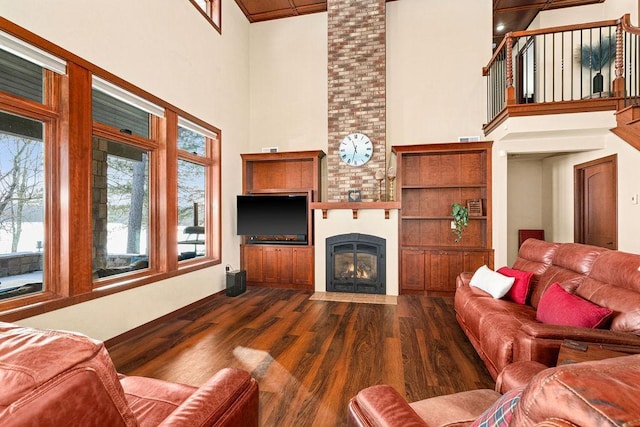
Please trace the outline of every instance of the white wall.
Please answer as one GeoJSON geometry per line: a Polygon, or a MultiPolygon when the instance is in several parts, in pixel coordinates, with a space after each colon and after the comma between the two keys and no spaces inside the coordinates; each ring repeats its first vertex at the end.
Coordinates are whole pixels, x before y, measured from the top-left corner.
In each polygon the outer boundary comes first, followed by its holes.
{"type": "Polygon", "coordinates": [[[457,141],[458,136],[482,135],[481,125],[486,121],[486,90],[482,70],[491,57],[492,27],[492,2],[474,0],[458,1],[420,0],[402,0],[387,4],[387,145],[397,145],[457,141]]]}
{"type": "Polygon", "coordinates": [[[542,212],[543,208],[542,197],[543,193],[542,182],[542,160],[538,157],[530,158],[523,156],[509,159],[507,176],[508,184],[507,206],[508,214],[507,230],[508,246],[508,254],[507,264],[512,265],[516,257],[518,246],[518,229],[544,229],[542,212]]]}
{"type": "Polygon", "coordinates": [[[617,195],[618,225],[618,249],[627,252],[640,253],[640,205],[631,203],[632,196],[640,193],[640,151],[632,147],[612,133],[605,137],[606,147],[600,150],[574,154],[546,159],[543,166],[544,170],[543,175],[552,181],[554,193],[551,216],[554,241],[573,241],[574,221],[574,166],[617,153],[618,171],[618,191],[617,195]]]}
{"type": "Polygon", "coordinates": [[[327,12],[250,24],[250,91],[251,95],[250,122],[250,152],[260,152],[262,147],[278,147],[279,151],[322,150],[327,151],[328,132],[327,45],[327,12]]]}
{"type": "Polygon", "coordinates": [[[169,0],[112,0],[105,2],[74,0],[50,0],[45,2],[37,0],[0,0],[0,10],[5,18],[217,127],[222,130],[223,181],[222,200],[222,265],[210,268],[23,320],[18,323],[30,326],[76,330],[103,341],[205,297],[224,288],[224,264],[239,267],[239,239],[234,235],[235,195],[241,190],[240,156],[249,142],[248,120],[249,104],[249,23],[233,1],[225,2],[223,9],[223,35],[218,34],[190,2],[169,0]]]}
{"type": "MultiPolygon", "coordinates": [[[[464,4],[431,0],[404,0],[387,3],[387,146],[458,140],[458,136],[481,135],[481,127],[485,120],[485,88],[481,70],[491,56],[491,3],[466,0],[464,4]],[[453,29],[450,16],[456,16],[456,25],[453,29]]],[[[251,150],[257,152],[263,147],[278,146],[281,151],[316,149],[327,150],[328,138],[327,99],[327,13],[310,15],[252,24],[250,29],[251,39],[251,150]]]]}
{"type": "Polygon", "coordinates": [[[603,20],[618,19],[627,13],[631,13],[631,20],[633,24],[638,25],[638,2],[631,0],[607,0],[602,3],[590,5],[550,10],[541,12],[538,17],[535,28],[542,28],[558,26],[591,22],[603,20]]]}

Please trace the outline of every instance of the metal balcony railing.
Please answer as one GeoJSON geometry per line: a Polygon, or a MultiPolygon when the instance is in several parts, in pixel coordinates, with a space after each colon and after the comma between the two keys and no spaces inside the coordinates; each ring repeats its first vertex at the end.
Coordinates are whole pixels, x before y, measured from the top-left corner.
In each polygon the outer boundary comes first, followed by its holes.
{"type": "MultiPolygon", "coordinates": [[[[640,78],[639,68],[640,48],[640,28],[632,27],[628,14],[619,19],[544,29],[508,33],[500,44],[483,72],[487,83],[487,124],[495,121],[513,106],[536,104],[579,102],[600,99],[615,100],[616,108],[620,109],[638,102],[640,78]]],[[[600,103],[598,108],[604,109],[604,103],[600,103]]],[[[614,105],[609,101],[608,106],[614,105]]]]}

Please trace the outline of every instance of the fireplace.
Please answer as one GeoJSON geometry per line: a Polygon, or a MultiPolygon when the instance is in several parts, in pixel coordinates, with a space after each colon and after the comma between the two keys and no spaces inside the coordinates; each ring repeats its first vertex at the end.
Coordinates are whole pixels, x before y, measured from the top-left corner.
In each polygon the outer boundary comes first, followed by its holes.
{"type": "Polygon", "coordinates": [[[326,238],[326,291],[331,292],[341,292],[379,294],[386,295],[385,280],[386,276],[385,265],[386,240],[382,238],[365,234],[351,233],[326,238]]]}

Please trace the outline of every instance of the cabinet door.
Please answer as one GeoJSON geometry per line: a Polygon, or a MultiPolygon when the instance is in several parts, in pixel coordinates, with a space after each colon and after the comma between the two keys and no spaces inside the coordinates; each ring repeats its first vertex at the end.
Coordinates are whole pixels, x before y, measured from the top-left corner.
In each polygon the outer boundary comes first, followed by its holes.
{"type": "Polygon", "coordinates": [[[277,279],[278,282],[284,284],[288,284],[292,283],[293,249],[289,247],[282,248],[277,248],[277,266],[278,270],[277,279]]]}
{"type": "Polygon", "coordinates": [[[416,290],[423,291],[425,288],[425,252],[421,250],[402,250],[401,263],[401,274],[402,272],[401,287],[402,290],[416,290]]]}
{"type": "Polygon", "coordinates": [[[243,267],[246,271],[247,279],[248,282],[263,282],[263,267],[262,269],[263,258],[262,247],[247,245],[243,247],[244,256],[243,257],[243,267]]]}
{"type": "Polygon", "coordinates": [[[429,251],[429,269],[427,277],[427,283],[426,288],[428,291],[447,292],[455,292],[455,284],[456,278],[463,270],[463,253],[460,251],[429,251]]]}
{"type": "Polygon", "coordinates": [[[279,253],[277,247],[270,247],[266,246],[263,247],[262,268],[263,274],[262,276],[263,282],[271,283],[275,283],[279,282],[279,253]]]}
{"type": "Polygon", "coordinates": [[[293,283],[297,285],[312,286],[314,282],[314,263],[313,248],[307,247],[303,248],[293,248],[293,265],[292,269],[293,273],[293,283]]]}
{"type": "Polygon", "coordinates": [[[474,272],[480,267],[486,264],[489,268],[493,269],[493,252],[494,251],[490,250],[485,251],[464,251],[464,271],[469,272],[474,272]]]}

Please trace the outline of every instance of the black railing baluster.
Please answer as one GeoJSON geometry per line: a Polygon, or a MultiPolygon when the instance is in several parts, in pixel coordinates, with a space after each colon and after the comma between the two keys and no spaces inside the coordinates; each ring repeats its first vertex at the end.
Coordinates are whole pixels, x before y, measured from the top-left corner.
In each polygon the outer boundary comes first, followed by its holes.
{"type": "Polygon", "coordinates": [[[595,23],[509,33],[498,47],[489,64],[483,69],[487,84],[487,115],[489,123],[511,103],[521,104],[575,101],[604,97],[619,97],[622,103],[639,103],[640,74],[638,70],[640,63],[640,29],[631,26],[628,15],[618,20],[601,21],[595,23]]]}

